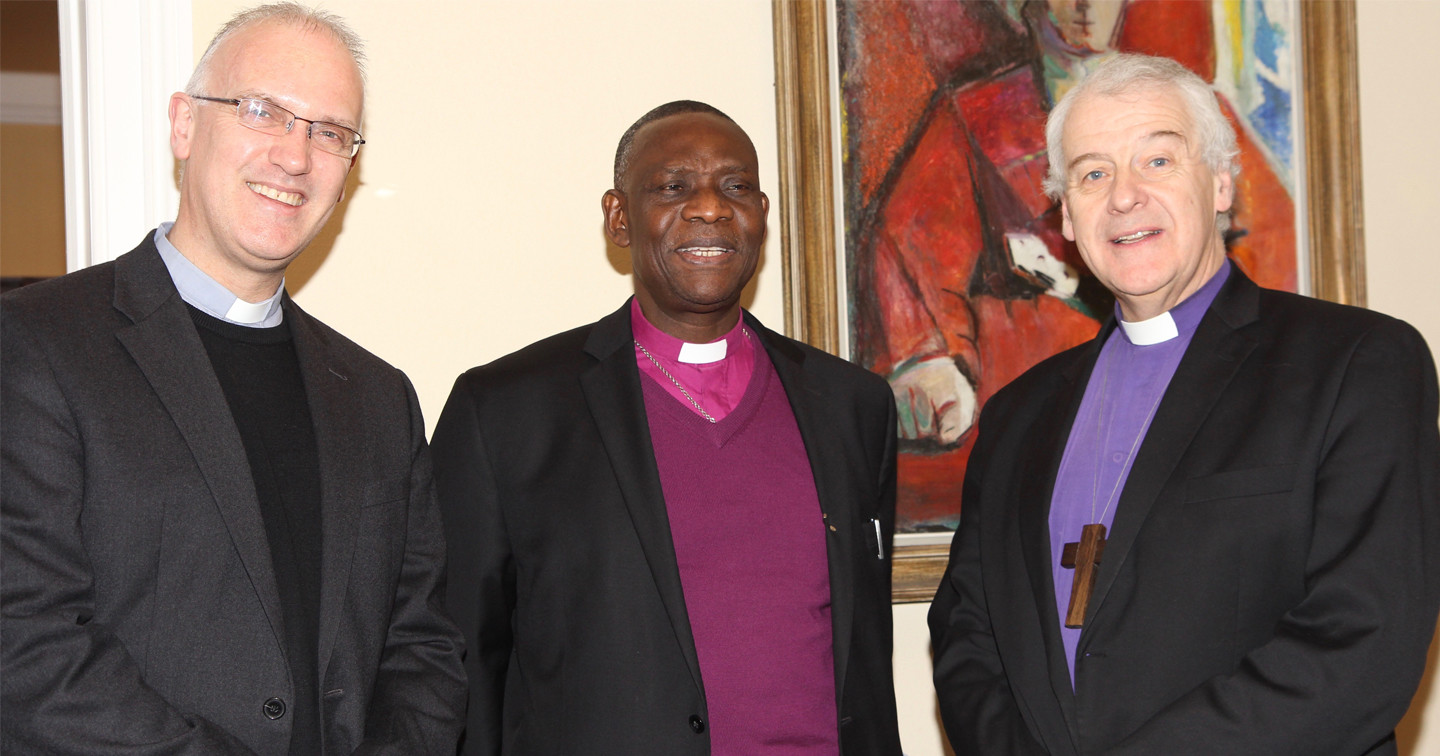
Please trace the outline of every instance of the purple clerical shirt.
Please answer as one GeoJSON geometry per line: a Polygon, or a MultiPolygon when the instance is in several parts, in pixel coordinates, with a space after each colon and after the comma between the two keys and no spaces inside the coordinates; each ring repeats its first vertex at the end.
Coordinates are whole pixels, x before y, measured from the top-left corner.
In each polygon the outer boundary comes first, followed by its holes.
{"type": "Polygon", "coordinates": [[[719,421],[738,406],[748,386],[755,362],[755,343],[744,327],[743,316],[720,341],[726,342],[723,358],[704,363],[682,361],[682,350],[686,349],[686,342],[660,330],[644,317],[637,299],[631,298],[631,320],[634,337],[676,380],[671,380],[639,349],[635,349],[637,364],[641,371],[656,380],[664,390],[693,411],[697,410],[676,384],[677,380],[703,409],[719,421]]]}
{"type": "MultiPolygon", "coordinates": [[[[1084,524],[1100,523],[1110,530],[1124,485],[1156,409],[1203,316],[1230,272],[1229,260],[1196,293],[1157,318],[1137,324],[1121,322],[1104,345],[1092,371],[1066,445],[1053,492],[1049,517],[1053,583],[1062,639],[1073,686],[1076,651],[1083,629],[1063,626],[1071,596],[1075,570],[1061,566],[1064,545],[1079,540],[1084,524]],[[1168,319],[1175,325],[1168,338],[1164,338],[1168,319]]],[[[1121,318],[1117,303],[1116,318],[1121,318]]]]}

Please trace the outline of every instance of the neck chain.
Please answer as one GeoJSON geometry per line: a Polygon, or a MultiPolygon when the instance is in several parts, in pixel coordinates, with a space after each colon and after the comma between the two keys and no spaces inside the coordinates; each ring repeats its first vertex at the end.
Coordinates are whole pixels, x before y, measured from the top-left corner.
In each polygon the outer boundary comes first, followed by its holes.
{"type": "MultiPolygon", "coordinates": [[[[637,340],[633,340],[634,344],[649,361],[674,385],[705,420],[712,424],[717,424],[717,419],[708,413],[675,377],[637,340]]],[[[742,334],[749,339],[748,331],[742,327],[742,334]]]]}
{"type": "MultiPolygon", "coordinates": [[[[1108,427],[1104,444],[1101,439],[1101,427],[1107,425],[1105,421],[1105,399],[1108,392],[1108,377],[1111,363],[1115,357],[1111,353],[1106,360],[1096,424],[1096,440],[1097,458],[1092,484],[1091,521],[1095,523],[1101,523],[1113,504],[1121,484],[1125,478],[1123,465],[1117,476],[1106,503],[1098,518],[1095,514],[1100,476],[1109,436],[1108,427]]],[[[1124,464],[1133,464],[1133,456],[1143,438],[1165,392],[1165,387],[1162,387],[1140,427],[1124,460],[1124,464]]]]}

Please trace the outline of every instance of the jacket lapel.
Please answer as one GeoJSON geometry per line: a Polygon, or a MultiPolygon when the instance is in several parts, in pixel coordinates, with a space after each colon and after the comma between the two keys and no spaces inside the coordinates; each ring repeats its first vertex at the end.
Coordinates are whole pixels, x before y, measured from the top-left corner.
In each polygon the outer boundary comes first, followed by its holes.
{"type": "Polygon", "coordinates": [[[277,584],[250,466],[229,406],[187,308],[173,284],[150,236],[139,248],[115,261],[115,307],[133,321],[133,325],[117,331],[117,338],[128,351],[164,406],[187,444],[225,524],[281,648],[285,635],[277,584]]]}
{"type": "Polygon", "coordinates": [[[681,580],[653,447],[635,358],[628,302],[594,326],[584,348],[597,362],[580,376],[582,389],[657,587],[698,690],[703,690],[697,654],[685,605],[681,580]]]}
{"type": "Polygon", "coordinates": [[[746,321],[761,340],[784,388],[809,459],[819,502],[828,527],[826,537],[837,695],[843,695],[854,623],[854,571],[857,560],[865,558],[866,542],[862,533],[855,532],[846,524],[867,522],[874,514],[858,512],[854,494],[860,488],[850,479],[854,471],[843,465],[848,456],[837,442],[838,437],[827,424],[826,417],[836,408],[821,386],[810,380],[804,369],[804,353],[778,338],[746,312],[746,321]]]}
{"type": "Polygon", "coordinates": [[[333,352],[322,329],[286,296],[284,303],[285,317],[290,326],[316,439],[321,491],[322,544],[319,628],[319,672],[323,681],[336,638],[343,610],[358,529],[359,508],[366,499],[365,483],[374,478],[365,467],[372,455],[367,453],[368,436],[364,427],[364,409],[356,399],[359,388],[352,383],[361,378],[333,352]]]}
{"type": "MultiPolygon", "coordinates": [[[[1258,318],[1258,287],[1233,266],[1229,278],[1201,321],[1167,389],[1143,441],[1117,507],[1084,626],[1093,627],[1092,619],[1105,609],[1105,599],[1127,559],[1146,518],[1198,430],[1257,342],[1242,333],[1242,327],[1258,318]]],[[[1083,653],[1091,634],[1083,633],[1077,653],[1083,653]]]]}
{"type": "MultiPolygon", "coordinates": [[[[1046,652],[1044,657],[1045,673],[1073,747],[1078,741],[1075,724],[1074,697],[1060,633],[1052,573],[1049,514],[1059,467],[1081,399],[1101,347],[1113,326],[1111,322],[1088,346],[1074,362],[1064,368],[1044,398],[1041,408],[1031,421],[1036,433],[1033,453],[1026,456],[1027,469],[1020,473],[1017,494],[1021,548],[1046,652]]],[[[1028,620],[1029,614],[1020,614],[1021,621],[1028,620]]],[[[1044,702],[1036,701],[1030,704],[1038,708],[1044,702]]]]}

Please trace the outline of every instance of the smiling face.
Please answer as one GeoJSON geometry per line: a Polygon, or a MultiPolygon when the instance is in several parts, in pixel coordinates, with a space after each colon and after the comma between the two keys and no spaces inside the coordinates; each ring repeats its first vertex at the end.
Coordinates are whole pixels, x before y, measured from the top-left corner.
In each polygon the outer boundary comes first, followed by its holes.
{"type": "Polygon", "coordinates": [[[1084,260],[1103,285],[1115,294],[1127,321],[1145,320],[1170,309],[1202,286],[1221,267],[1225,254],[1222,235],[1216,225],[1217,214],[1230,209],[1233,182],[1229,170],[1213,171],[1200,157],[1192,121],[1180,95],[1171,88],[1147,86],[1118,95],[1088,94],[1076,101],[1065,124],[1062,140],[1064,154],[1069,157],[1062,200],[1063,234],[1076,243],[1084,260]]]}
{"type": "MultiPolygon", "coordinates": [[[[168,238],[187,258],[237,295],[254,302],[272,296],[288,265],[320,231],[341,198],[352,160],[314,149],[307,138],[305,121],[297,121],[287,135],[269,135],[240,125],[233,105],[196,100],[178,92],[170,101],[172,152],[184,162],[179,213],[168,238]]],[[[216,50],[203,95],[226,98],[257,98],[276,103],[303,118],[333,122],[359,130],[363,106],[363,84],[360,72],[344,46],[326,31],[310,30],[276,21],[263,21],[238,31],[216,50]]]]}
{"type": "Polygon", "coordinates": [[[741,292],[754,274],[765,235],[768,199],[759,188],[757,158],[753,145],[743,131],[729,120],[707,113],[681,113],[652,122],[636,133],[632,155],[621,190],[609,190],[602,199],[608,238],[618,246],[631,248],[636,294],[646,318],[662,330],[686,341],[704,342],[719,338],[737,322],[741,292]]]}

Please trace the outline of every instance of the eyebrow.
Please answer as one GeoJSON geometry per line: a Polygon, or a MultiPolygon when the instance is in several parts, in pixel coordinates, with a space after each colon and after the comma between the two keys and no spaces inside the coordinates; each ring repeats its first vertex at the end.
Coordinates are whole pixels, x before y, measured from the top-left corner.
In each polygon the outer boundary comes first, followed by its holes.
{"type": "MultiPolygon", "coordinates": [[[[1172,130],[1157,130],[1142,137],[1138,142],[1146,143],[1162,139],[1175,139],[1188,146],[1188,141],[1183,133],[1172,130]]],[[[1109,157],[1101,153],[1091,152],[1077,156],[1067,164],[1067,171],[1072,170],[1081,163],[1087,161],[1112,161],[1109,157]]]]}
{"type": "MultiPolygon", "coordinates": [[[[742,164],[736,164],[720,168],[716,173],[727,175],[741,173],[759,173],[755,168],[748,167],[742,164]]],[[[665,175],[679,175],[699,172],[692,168],[683,166],[672,165],[659,167],[658,172],[665,175]]]]}

